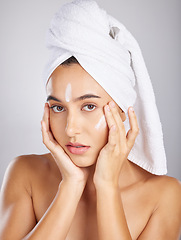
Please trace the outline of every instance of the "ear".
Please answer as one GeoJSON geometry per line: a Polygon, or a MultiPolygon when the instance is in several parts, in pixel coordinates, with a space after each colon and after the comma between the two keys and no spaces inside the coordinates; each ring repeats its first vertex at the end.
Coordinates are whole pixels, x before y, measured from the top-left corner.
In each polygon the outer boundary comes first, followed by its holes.
{"type": "Polygon", "coordinates": [[[119,109],[119,113],[123,122],[126,120],[126,116],[124,111],[120,108],[119,109]]]}

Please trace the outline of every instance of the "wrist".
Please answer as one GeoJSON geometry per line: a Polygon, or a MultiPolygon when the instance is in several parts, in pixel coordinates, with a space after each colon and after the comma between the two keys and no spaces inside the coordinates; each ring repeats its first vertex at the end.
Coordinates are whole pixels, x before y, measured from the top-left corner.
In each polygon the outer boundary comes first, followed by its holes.
{"type": "Polygon", "coordinates": [[[83,187],[85,186],[87,181],[88,175],[87,173],[86,175],[86,171],[85,173],[81,174],[83,173],[78,174],[80,173],[77,174],[77,173],[72,174],[74,173],[67,173],[69,174],[65,173],[64,175],[62,172],[62,182],[64,182],[69,185],[73,185],[75,186],[79,185],[83,187]]]}
{"type": "Polygon", "coordinates": [[[96,182],[95,185],[96,191],[115,191],[119,190],[119,187],[118,182],[102,181],[98,181],[100,182],[96,182]]]}
{"type": "Polygon", "coordinates": [[[83,193],[84,189],[85,186],[81,185],[83,184],[76,184],[75,182],[67,181],[62,180],[60,184],[59,183],[58,193],[57,191],[57,196],[58,200],[59,198],[61,199],[63,195],[67,197],[66,198],[70,200],[70,202],[75,201],[75,202],[79,201],[83,193]]]}
{"type": "Polygon", "coordinates": [[[118,186],[116,185],[111,184],[108,184],[104,185],[96,187],[97,202],[104,201],[108,202],[107,203],[107,204],[114,199],[118,197],[116,196],[120,196],[120,190],[118,186]]]}
{"type": "Polygon", "coordinates": [[[64,179],[60,182],[59,187],[59,188],[66,187],[64,188],[71,189],[72,191],[76,190],[75,191],[81,190],[79,191],[84,190],[86,182],[82,181],[80,181],[73,179],[64,179]]]}

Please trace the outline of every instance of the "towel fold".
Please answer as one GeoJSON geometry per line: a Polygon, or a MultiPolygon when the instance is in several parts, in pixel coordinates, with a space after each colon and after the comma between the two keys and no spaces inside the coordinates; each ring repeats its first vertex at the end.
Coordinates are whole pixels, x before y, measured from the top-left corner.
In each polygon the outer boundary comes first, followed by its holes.
{"type": "Polygon", "coordinates": [[[107,14],[105,10],[101,9],[95,1],[91,0],[76,0],[63,5],[53,18],[47,36],[47,46],[51,53],[49,61],[45,68],[44,80],[46,84],[53,71],[63,62],[70,57],[73,56],[77,59],[82,67],[97,81],[122,109],[126,113],[127,118],[124,124],[127,132],[129,129],[129,122],[127,110],[129,106],[133,106],[135,110],[140,130],[133,147],[128,157],[128,159],[151,173],[158,175],[162,175],[167,173],[166,159],[163,140],[162,128],[155,100],[155,97],[152,85],[139,45],[135,39],[125,26],[113,17],[107,14]]]}

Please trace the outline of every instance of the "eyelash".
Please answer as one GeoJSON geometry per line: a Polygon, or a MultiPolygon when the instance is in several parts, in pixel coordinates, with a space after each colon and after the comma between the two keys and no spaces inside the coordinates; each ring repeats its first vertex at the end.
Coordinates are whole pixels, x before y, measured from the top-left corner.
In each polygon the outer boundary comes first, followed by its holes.
{"type": "MultiPolygon", "coordinates": [[[[61,106],[56,105],[52,105],[52,106],[48,108],[52,109],[55,113],[60,113],[63,111],[57,111],[57,112],[53,109],[59,107],[63,109],[63,107],[61,106]]],[[[92,106],[95,108],[93,109],[92,109],[89,111],[86,112],[91,112],[97,107],[93,104],[87,104],[83,106],[83,108],[87,106],[92,106]]]]}

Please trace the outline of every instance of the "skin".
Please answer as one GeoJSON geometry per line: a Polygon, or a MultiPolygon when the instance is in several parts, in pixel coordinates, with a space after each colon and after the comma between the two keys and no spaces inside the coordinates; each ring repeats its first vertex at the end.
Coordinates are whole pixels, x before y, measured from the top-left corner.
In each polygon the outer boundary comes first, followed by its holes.
{"type": "Polygon", "coordinates": [[[66,88],[65,95],[66,102],[69,102],[70,101],[72,97],[71,89],[71,85],[69,82],[66,88]]]}
{"type": "Polygon", "coordinates": [[[129,161],[127,157],[139,132],[139,127],[136,120],[136,113],[129,108],[128,114],[130,123],[130,131],[126,134],[124,127],[125,114],[95,80],[79,65],[75,64],[68,67],[60,66],[54,71],[47,85],[47,95],[52,95],[63,102],[50,100],[45,106],[42,122],[42,136],[43,142],[50,152],[42,155],[25,155],[17,157],[10,165],[5,176],[1,191],[0,210],[0,239],[13,240],[26,239],[83,240],[131,239],[148,240],[157,239],[162,240],[179,239],[181,212],[181,189],[180,184],[176,179],[166,176],[156,176],[149,173],[129,161]],[[83,156],[71,154],[66,147],[67,142],[80,142],[91,147],[83,156]],[[101,97],[74,101],[74,99],[88,93],[96,94],[101,97]],[[71,84],[71,99],[67,102],[65,93],[68,84],[71,84]],[[107,125],[103,128],[96,127],[103,115],[107,125]],[[55,108],[58,112],[54,112],[52,106],[60,106],[55,108]],[[91,105],[96,105],[94,109],[91,105]]]}
{"type": "Polygon", "coordinates": [[[106,126],[106,121],[104,115],[100,118],[99,122],[95,125],[95,128],[99,130],[99,129],[107,127],[106,126]]]}

